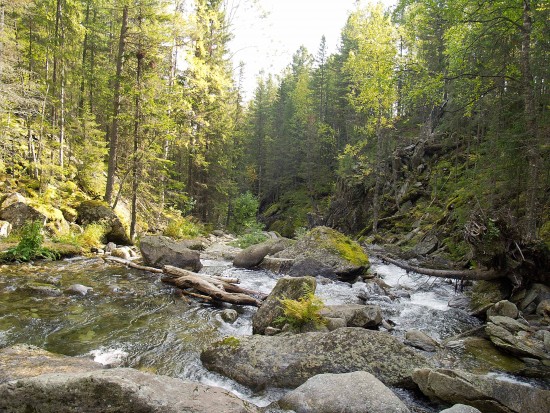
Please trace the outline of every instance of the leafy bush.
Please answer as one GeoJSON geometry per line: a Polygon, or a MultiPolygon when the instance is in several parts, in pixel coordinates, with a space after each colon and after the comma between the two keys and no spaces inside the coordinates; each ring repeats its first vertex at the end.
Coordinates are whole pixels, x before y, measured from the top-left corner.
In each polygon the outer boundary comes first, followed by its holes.
{"type": "Polygon", "coordinates": [[[164,235],[175,239],[194,238],[200,236],[204,232],[202,227],[200,224],[196,223],[189,219],[182,217],[176,217],[169,222],[166,228],[163,232],[164,235]]]}
{"type": "Polygon", "coordinates": [[[58,258],[57,253],[49,249],[42,246],[44,239],[42,231],[43,227],[41,221],[33,221],[25,224],[22,228],[20,232],[21,237],[18,245],[8,250],[2,257],[3,260],[8,261],[25,262],[40,258],[54,260],[58,258]]]}
{"type": "Polygon", "coordinates": [[[289,299],[280,299],[284,315],[279,317],[275,320],[277,324],[282,325],[288,324],[293,330],[300,330],[304,325],[313,324],[316,328],[326,324],[326,319],[320,315],[320,311],[324,308],[324,303],[319,297],[315,296],[313,291],[309,290],[306,294],[297,300],[289,299]]]}
{"type": "Polygon", "coordinates": [[[233,209],[230,219],[229,229],[237,234],[242,234],[243,232],[256,224],[256,217],[259,206],[259,202],[255,196],[250,192],[246,192],[245,194],[241,194],[234,202],[233,209]]]}
{"type": "Polygon", "coordinates": [[[252,245],[258,244],[267,240],[268,236],[259,228],[254,228],[238,237],[236,241],[230,243],[230,245],[238,247],[243,249],[248,247],[252,245]]]}

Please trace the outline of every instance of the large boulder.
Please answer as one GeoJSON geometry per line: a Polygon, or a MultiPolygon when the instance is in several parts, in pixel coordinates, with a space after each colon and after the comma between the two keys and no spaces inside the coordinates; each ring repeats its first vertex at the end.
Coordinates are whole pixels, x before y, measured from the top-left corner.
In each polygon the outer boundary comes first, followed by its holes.
{"type": "Polygon", "coordinates": [[[449,403],[460,403],[470,405],[484,412],[505,413],[547,413],[550,405],[550,391],[540,389],[524,384],[507,380],[500,380],[494,377],[477,375],[458,370],[436,369],[420,369],[413,372],[413,379],[418,385],[421,391],[427,396],[434,399],[439,399],[449,403]]]}
{"type": "Polygon", "coordinates": [[[165,236],[144,236],[140,242],[140,250],[146,265],[161,268],[165,265],[170,265],[192,271],[199,271],[202,267],[200,260],[200,252],[189,249],[187,241],[175,241],[165,236]]]}
{"type": "Polygon", "coordinates": [[[297,261],[296,259],[288,272],[289,276],[297,277],[306,276],[319,276],[330,279],[337,279],[337,275],[333,269],[328,265],[309,257],[298,259],[297,261]]]}
{"type": "Polygon", "coordinates": [[[259,411],[255,406],[238,398],[226,390],[197,383],[183,381],[175,378],[150,374],[131,369],[121,369],[117,368],[84,373],[60,374],[49,374],[0,385],[0,411],[10,413],[40,412],[45,413],[70,412],[102,413],[107,412],[130,413],[177,413],[182,412],[205,413],[217,412],[222,413],[253,413],[259,411]]]}
{"type": "Polygon", "coordinates": [[[45,224],[47,220],[47,217],[37,209],[23,202],[15,202],[0,211],[0,219],[9,222],[12,226],[13,229],[18,229],[24,226],[28,222],[35,221],[39,221],[45,224]]]}
{"type": "Polygon", "coordinates": [[[236,255],[233,261],[233,265],[236,267],[250,269],[259,266],[260,264],[267,255],[273,255],[281,251],[291,245],[292,241],[285,238],[281,238],[277,239],[271,239],[261,243],[253,245],[243,250],[236,255]]]}
{"type": "Polygon", "coordinates": [[[304,383],[308,378],[325,373],[345,373],[363,370],[371,373],[388,386],[400,386],[409,387],[413,385],[410,376],[415,368],[428,367],[429,363],[427,359],[405,346],[396,338],[386,333],[359,328],[346,327],[329,332],[314,332],[285,336],[264,336],[258,335],[225,339],[212,345],[201,353],[201,359],[205,367],[231,378],[242,384],[256,389],[268,386],[290,388],[294,388],[304,383]]]}
{"type": "Polygon", "coordinates": [[[346,304],[344,305],[335,305],[327,306],[321,310],[320,314],[325,317],[330,318],[340,318],[344,320],[347,327],[351,327],[374,328],[378,326],[382,323],[382,316],[380,306],[376,305],[346,304]]]}
{"type": "Polygon", "coordinates": [[[415,347],[428,352],[435,352],[439,347],[439,343],[431,337],[421,331],[417,330],[410,330],[406,332],[405,337],[404,343],[411,346],[415,347]]]}
{"type": "Polygon", "coordinates": [[[537,359],[542,360],[550,360],[550,354],[545,348],[544,341],[533,327],[508,317],[498,316],[489,317],[485,331],[493,343],[498,347],[517,356],[537,359]]]}
{"type": "Polygon", "coordinates": [[[488,309],[486,313],[487,317],[498,316],[511,317],[509,318],[517,319],[519,315],[518,307],[513,303],[507,300],[501,300],[488,309]]]}
{"type": "Polygon", "coordinates": [[[83,226],[95,223],[99,223],[105,226],[106,231],[105,236],[107,242],[113,242],[117,244],[128,245],[132,244],[125,227],[120,219],[110,207],[103,202],[91,200],[89,201],[83,201],[76,209],[78,216],[76,223],[83,226]]]}
{"type": "Polygon", "coordinates": [[[301,413],[332,413],[336,412],[357,413],[409,413],[409,409],[405,405],[391,390],[370,373],[363,371],[341,374],[320,374],[309,379],[298,388],[286,394],[278,403],[281,408],[301,413]]]}
{"type": "Polygon", "coordinates": [[[348,278],[355,275],[362,274],[369,266],[369,261],[367,256],[358,243],[350,239],[337,231],[327,227],[316,227],[300,238],[295,244],[275,255],[282,258],[292,258],[298,261],[309,258],[319,263],[324,267],[328,267],[341,278],[348,278]]]}
{"type": "Polygon", "coordinates": [[[3,201],[0,207],[0,210],[4,209],[15,203],[23,203],[27,204],[28,202],[26,198],[22,195],[16,192],[8,195],[3,201]]]}
{"type": "Polygon", "coordinates": [[[297,300],[305,295],[309,292],[315,292],[316,286],[316,280],[312,277],[300,277],[296,278],[284,277],[277,281],[277,283],[262,305],[257,311],[252,318],[253,334],[264,334],[267,327],[273,327],[276,319],[284,315],[280,299],[290,299],[297,300]]]}
{"type": "Polygon", "coordinates": [[[86,358],[70,357],[52,353],[34,346],[26,345],[17,345],[0,349],[0,383],[6,382],[18,379],[27,378],[49,373],[67,373],[84,372],[101,369],[102,365],[86,358]]]}

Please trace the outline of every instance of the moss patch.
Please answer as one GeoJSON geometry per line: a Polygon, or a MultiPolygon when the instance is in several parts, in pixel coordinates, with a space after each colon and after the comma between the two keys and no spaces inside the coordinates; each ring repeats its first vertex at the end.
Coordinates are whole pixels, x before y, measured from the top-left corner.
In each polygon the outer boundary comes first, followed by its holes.
{"type": "Polygon", "coordinates": [[[343,234],[327,227],[317,227],[310,231],[310,236],[317,242],[321,248],[327,249],[354,265],[361,266],[369,266],[369,259],[358,243],[352,240],[343,234]]]}
{"type": "Polygon", "coordinates": [[[227,346],[232,348],[236,348],[240,345],[240,341],[237,337],[229,336],[216,343],[215,342],[215,346],[227,346]]]}

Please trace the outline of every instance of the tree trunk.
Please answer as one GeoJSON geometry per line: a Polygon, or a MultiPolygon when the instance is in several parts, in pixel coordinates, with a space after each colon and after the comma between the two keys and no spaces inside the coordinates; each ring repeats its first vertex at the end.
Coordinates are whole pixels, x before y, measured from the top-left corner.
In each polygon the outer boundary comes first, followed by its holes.
{"type": "Polygon", "coordinates": [[[494,271],[455,270],[445,270],[424,268],[410,265],[391,258],[385,255],[378,255],[382,260],[388,262],[406,270],[420,274],[434,277],[455,279],[464,280],[493,280],[501,278],[505,278],[505,275],[494,271]]]}
{"type": "Polygon", "coordinates": [[[124,61],[124,55],[126,47],[126,39],[128,28],[128,5],[124,5],[123,10],[120,34],[118,46],[118,51],[116,63],[116,75],[114,85],[113,116],[109,141],[109,150],[108,167],[106,189],[104,199],[108,204],[111,204],[113,192],[116,172],[117,160],[119,117],[121,108],[121,79],[124,61]]]}
{"type": "Polygon", "coordinates": [[[528,241],[534,240],[537,236],[538,184],[540,165],[540,158],[537,135],[536,106],[534,88],[534,81],[531,69],[531,41],[532,31],[531,0],[523,0],[523,15],[521,61],[522,83],[524,104],[526,155],[527,164],[526,205],[525,228],[525,236],[528,241]]]}
{"type": "Polygon", "coordinates": [[[133,153],[132,174],[133,178],[132,187],[132,201],[131,214],[130,235],[130,239],[134,241],[136,227],[137,215],[137,197],[139,185],[139,164],[138,155],[140,136],[139,138],[139,133],[141,117],[141,77],[143,60],[144,56],[140,50],[137,54],[137,71],[136,75],[137,91],[135,99],[134,130],[134,142],[133,153]]]}

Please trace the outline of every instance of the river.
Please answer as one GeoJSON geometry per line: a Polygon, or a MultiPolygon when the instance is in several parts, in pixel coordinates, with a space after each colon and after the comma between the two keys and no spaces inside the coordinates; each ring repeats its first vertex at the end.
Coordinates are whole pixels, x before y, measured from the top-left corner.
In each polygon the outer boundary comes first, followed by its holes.
{"type": "MultiPolygon", "coordinates": [[[[205,346],[226,336],[239,336],[252,334],[251,318],[256,308],[206,304],[178,297],[172,288],[160,282],[159,276],[106,262],[100,258],[76,258],[62,261],[0,267],[0,347],[21,343],[32,344],[52,352],[73,356],[86,356],[104,364],[129,366],[150,372],[200,381],[207,384],[222,386],[259,405],[265,405],[279,397],[281,391],[271,388],[261,394],[254,394],[246,388],[203,368],[198,356],[205,346]],[[233,325],[223,321],[220,314],[226,308],[233,308],[239,312],[239,319],[233,325]],[[86,296],[69,294],[66,291],[74,283],[94,288],[86,296]]],[[[440,341],[480,324],[478,320],[460,310],[449,308],[447,302],[455,293],[453,285],[445,281],[407,273],[396,266],[374,261],[370,270],[379,275],[401,297],[393,300],[383,296],[371,296],[370,301],[381,306],[385,318],[396,324],[392,334],[403,336],[408,329],[419,329],[440,341]]],[[[204,267],[201,272],[239,278],[244,287],[268,294],[281,276],[270,272],[235,269],[229,261],[203,260],[204,267]]],[[[360,303],[358,296],[368,288],[364,282],[350,283],[320,280],[316,293],[326,304],[360,303]]],[[[436,411],[425,405],[425,411],[436,411]]],[[[412,397],[402,392],[401,397],[412,397]]]]}

